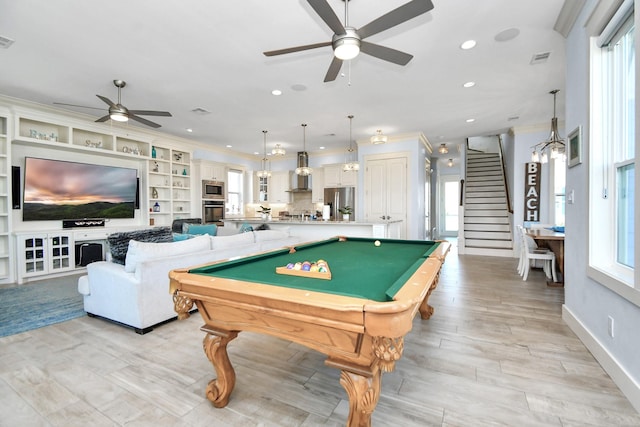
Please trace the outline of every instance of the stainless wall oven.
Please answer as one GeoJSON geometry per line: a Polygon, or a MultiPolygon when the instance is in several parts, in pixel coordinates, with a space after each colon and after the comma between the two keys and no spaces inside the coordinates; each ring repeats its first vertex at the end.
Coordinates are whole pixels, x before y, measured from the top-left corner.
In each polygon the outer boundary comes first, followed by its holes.
{"type": "Polygon", "coordinates": [[[225,209],[225,204],[224,200],[203,200],[202,205],[202,215],[203,223],[214,223],[218,225],[223,225],[222,219],[224,219],[225,209]]]}

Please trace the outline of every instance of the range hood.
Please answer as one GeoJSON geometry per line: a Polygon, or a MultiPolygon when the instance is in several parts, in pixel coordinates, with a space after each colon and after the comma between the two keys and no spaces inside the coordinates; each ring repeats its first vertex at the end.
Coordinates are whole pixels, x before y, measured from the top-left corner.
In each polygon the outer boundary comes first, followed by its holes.
{"type": "MultiPolygon", "coordinates": [[[[309,176],[297,175],[297,187],[289,191],[295,193],[300,193],[311,192],[311,189],[309,187],[309,176]]],[[[304,151],[297,153],[297,167],[308,167],[308,153],[304,151]]]]}

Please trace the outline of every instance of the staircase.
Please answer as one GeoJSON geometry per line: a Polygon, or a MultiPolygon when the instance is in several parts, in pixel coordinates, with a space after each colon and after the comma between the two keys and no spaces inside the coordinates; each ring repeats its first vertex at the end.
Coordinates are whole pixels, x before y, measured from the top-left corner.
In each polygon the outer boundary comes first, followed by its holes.
{"type": "Polygon", "coordinates": [[[467,151],[466,180],[464,184],[464,254],[471,254],[495,256],[513,257],[513,237],[511,232],[510,215],[508,208],[506,191],[500,156],[496,153],[484,153],[467,151]]]}

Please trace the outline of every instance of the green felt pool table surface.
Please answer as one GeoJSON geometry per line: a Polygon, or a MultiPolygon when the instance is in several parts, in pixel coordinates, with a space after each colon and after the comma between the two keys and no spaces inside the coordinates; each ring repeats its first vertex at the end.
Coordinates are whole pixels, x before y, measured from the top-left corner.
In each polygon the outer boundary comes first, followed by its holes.
{"type": "Polygon", "coordinates": [[[292,253],[285,249],[191,269],[189,273],[200,275],[205,275],[292,288],[362,298],[380,302],[391,301],[398,290],[440,243],[431,241],[381,239],[349,237],[345,240],[337,237],[331,239],[295,246],[296,251],[292,253]],[[331,280],[276,274],[276,267],[282,267],[290,263],[307,261],[314,262],[322,259],[327,262],[332,274],[331,280]],[[373,244],[377,240],[381,242],[380,247],[373,244]]]}

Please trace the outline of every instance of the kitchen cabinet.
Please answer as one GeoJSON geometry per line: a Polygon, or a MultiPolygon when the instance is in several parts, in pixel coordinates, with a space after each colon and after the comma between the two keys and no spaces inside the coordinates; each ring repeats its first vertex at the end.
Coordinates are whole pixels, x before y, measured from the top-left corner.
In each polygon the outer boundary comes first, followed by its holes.
{"type": "Polygon", "coordinates": [[[268,195],[268,201],[272,203],[289,203],[290,201],[291,172],[287,171],[280,171],[276,172],[272,172],[270,189],[268,195]]]}
{"type": "Polygon", "coordinates": [[[324,189],[325,185],[324,178],[324,168],[314,168],[313,173],[311,179],[311,188],[312,192],[311,196],[312,200],[312,203],[324,203],[324,189]]]}
{"type": "Polygon", "coordinates": [[[334,187],[355,186],[357,185],[358,173],[357,171],[351,171],[345,172],[342,170],[343,166],[342,164],[335,164],[333,165],[324,165],[324,187],[334,187]]]}

